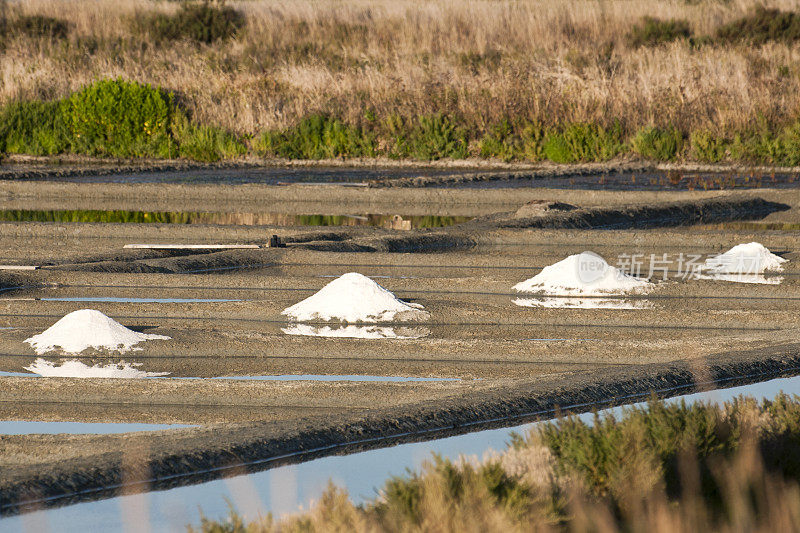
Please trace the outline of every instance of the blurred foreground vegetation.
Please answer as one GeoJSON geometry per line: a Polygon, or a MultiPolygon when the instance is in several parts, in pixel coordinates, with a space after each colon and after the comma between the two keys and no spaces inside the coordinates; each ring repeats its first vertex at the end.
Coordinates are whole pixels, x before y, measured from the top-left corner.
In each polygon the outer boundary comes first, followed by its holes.
{"type": "Polygon", "coordinates": [[[797,531],[800,521],[800,398],[781,395],[769,402],[740,398],[722,405],[651,402],[644,408],[626,408],[620,416],[598,416],[589,424],[571,416],[544,424],[526,435],[513,435],[507,451],[479,461],[466,459],[455,462],[435,457],[420,470],[387,480],[377,498],[356,507],[345,492],[332,485],[309,510],[279,521],[270,516],[258,522],[246,523],[233,512],[226,521],[202,520],[201,532],[320,531],[648,531],[797,531]]]}

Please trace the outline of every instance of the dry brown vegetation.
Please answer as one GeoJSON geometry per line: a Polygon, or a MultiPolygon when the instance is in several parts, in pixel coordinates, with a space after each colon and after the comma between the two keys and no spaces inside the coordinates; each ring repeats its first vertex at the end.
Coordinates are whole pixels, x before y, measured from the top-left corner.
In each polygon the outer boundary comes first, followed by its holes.
{"type": "MultiPolygon", "coordinates": [[[[462,124],[479,131],[506,118],[519,118],[548,125],[581,121],[604,124],[618,118],[627,132],[649,124],[693,130],[731,131],[752,128],[759,120],[782,125],[797,117],[800,100],[800,46],[791,43],[769,42],[761,46],[714,43],[699,45],[684,39],[653,47],[629,47],[624,36],[645,16],[687,20],[694,35],[712,35],[715,29],[746,14],[761,3],[754,0],[703,0],[696,2],[636,0],[429,1],[249,1],[228,3],[246,16],[246,27],[233,38],[208,45],[182,41],[158,46],[132,22],[139,12],[170,12],[180,8],[174,3],[145,0],[27,0],[10,4],[11,13],[46,15],[67,21],[71,30],[66,38],[10,36],[0,59],[0,105],[14,99],[57,99],[99,78],[121,77],[160,85],[181,95],[196,120],[243,134],[288,127],[309,114],[327,112],[357,125],[368,110],[380,117],[396,114],[408,117],[441,113],[458,116],[462,124]]],[[[767,6],[794,11],[797,1],[770,1],[767,6]]]]}
{"type": "Polygon", "coordinates": [[[355,507],[344,491],[332,486],[309,510],[276,521],[272,516],[248,524],[234,513],[227,521],[202,520],[202,533],[230,532],[345,531],[373,532],[418,531],[455,532],[567,531],[590,532],[796,531],[800,525],[800,494],[796,454],[800,425],[798,397],[779,396],[773,401],[760,404],[751,399],[740,399],[722,406],[649,403],[647,409],[630,411],[617,418],[597,418],[591,426],[573,419],[563,419],[526,436],[513,438],[513,446],[503,454],[493,454],[481,460],[465,458],[456,463],[434,458],[420,471],[388,480],[377,498],[355,507]]]}

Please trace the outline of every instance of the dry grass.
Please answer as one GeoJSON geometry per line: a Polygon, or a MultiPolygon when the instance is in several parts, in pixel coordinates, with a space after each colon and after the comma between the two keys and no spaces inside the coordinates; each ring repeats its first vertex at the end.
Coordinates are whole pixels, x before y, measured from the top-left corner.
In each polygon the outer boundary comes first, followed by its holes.
{"type": "MultiPolygon", "coordinates": [[[[800,111],[800,46],[770,43],[762,47],[715,45],[694,47],[685,40],[654,48],[626,46],[624,35],[644,16],[687,19],[695,35],[706,35],[760,3],[756,0],[704,1],[694,4],[672,1],[630,0],[434,1],[253,1],[229,3],[246,14],[247,26],[235,39],[206,46],[183,42],[156,48],[147,36],[132,32],[130,20],[138,11],[177,10],[176,4],[141,0],[27,0],[12,4],[12,11],[63,18],[73,26],[67,40],[13,38],[0,58],[0,104],[16,98],[56,98],[99,78],[120,77],[157,84],[180,93],[197,120],[244,134],[285,127],[314,112],[329,112],[357,124],[369,108],[378,116],[450,113],[476,131],[510,116],[550,124],[578,121],[605,123],[616,117],[629,132],[646,124],[675,125],[684,130],[709,129],[716,131],[748,128],[761,116],[774,125],[787,122],[800,111]]],[[[768,6],[795,10],[797,1],[770,1],[768,6]]]]}

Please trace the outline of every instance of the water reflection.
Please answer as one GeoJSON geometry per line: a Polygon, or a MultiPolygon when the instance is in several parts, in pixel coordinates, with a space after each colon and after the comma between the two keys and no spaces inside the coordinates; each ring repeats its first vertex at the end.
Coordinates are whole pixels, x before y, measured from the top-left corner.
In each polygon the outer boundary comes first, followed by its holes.
{"type": "MultiPolygon", "coordinates": [[[[301,507],[308,508],[313,500],[318,500],[330,481],[346,489],[354,502],[359,503],[376,496],[376,489],[381,487],[390,476],[403,474],[407,469],[416,470],[435,453],[454,460],[461,456],[482,457],[493,450],[505,450],[512,430],[519,433],[535,427],[535,423],[520,426],[483,431],[425,442],[405,444],[342,456],[331,456],[248,475],[244,475],[156,492],[122,496],[100,501],[44,510],[0,519],[0,528],[4,531],[26,531],[26,525],[33,523],[54,527],[65,533],[91,531],[124,531],[132,524],[124,519],[131,508],[143,509],[138,525],[153,532],[167,532],[185,529],[187,523],[199,524],[199,507],[207,518],[217,519],[225,517],[231,504],[251,521],[272,512],[278,516],[297,511],[301,507]]],[[[666,401],[727,401],[741,394],[762,398],[772,398],[781,390],[792,393],[800,389],[800,377],[777,379],[751,385],[711,391],[674,398],[666,401]]],[[[581,415],[584,420],[591,421],[592,413],[581,415]]],[[[619,407],[606,412],[619,412],[619,407]]]]}
{"type": "Polygon", "coordinates": [[[186,212],[159,212],[116,210],[0,210],[0,221],[20,222],[139,223],[193,224],[295,226],[373,226],[397,229],[428,228],[444,227],[465,222],[474,218],[469,216],[425,215],[386,215],[382,214],[348,215],[265,213],[186,212]]]}
{"type": "Polygon", "coordinates": [[[410,327],[406,326],[398,327],[348,325],[344,326],[320,326],[308,324],[293,324],[287,327],[281,328],[282,332],[288,335],[342,338],[381,339],[418,339],[430,335],[430,330],[425,327],[410,327]]]}
{"type": "Polygon", "coordinates": [[[96,378],[134,378],[155,377],[168,375],[168,372],[147,372],[137,368],[142,363],[129,363],[122,360],[118,363],[103,365],[97,364],[89,366],[79,360],[70,360],[57,364],[38,357],[32,364],[24,368],[35,374],[44,377],[96,378]]]}
{"type": "Polygon", "coordinates": [[[734,273],[710,273],[706,274],[697,274],[695,279],[718,281],[724,281],[740,283],[778,285],[782,283],[785,277],[781,276],[770,276],[768,277],[762,274],[734,273]]]}
{"type": "Polygon", "coordinates": [[[539,297],[537,298],[517,298],[511,301],[516,305],[524,307],[543,308],[582,309],[651,309],[655,308],[655,304],[651,300],[639,299],[635,300],[627,299],[597,298],[587,298],[571,297],[567,298],[555,297],[539,297]]]}

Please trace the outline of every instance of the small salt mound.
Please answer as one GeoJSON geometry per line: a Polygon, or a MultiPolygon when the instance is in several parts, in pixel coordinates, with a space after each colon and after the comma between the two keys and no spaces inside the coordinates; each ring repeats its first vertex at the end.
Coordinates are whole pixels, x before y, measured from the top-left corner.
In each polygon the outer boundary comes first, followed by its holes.
{"type": "Polygon", "coordinates": [[[600,256],[591,252],[584,252],[579,254],[572,255],[552,265],[546,267],[537,275],[514,286],[515,291],[559,295],[570,295],[583,296],[613,294],[623,294],[633,292],[645,292],[655,285],[644,279],[631,276],[610,265],[600,256]]]}
{"type": "Polygon", "coordinates": [[[721,274],[760,274],[766,271],[783,271],[783,265],[787,260],[770,252],[767,248],[757,242],[753,242],[735,246],[723,254],[707,259],[703,266],[703,270],[721,274]]]}
{"type": "Polygon", "coordinates": [[[64,353],[79,353],[89,348],[106,349],[123,353],[131,350],[134,345],[147,340],[169,340],[167,336],[134,332],[98,311],[90,309],[83,309],[68,314],[42,333],[29,338],[24,341],[32,346],[38,355],[60,348],[64,353]]]}
{"type": "Polygon", "coordinates": [[[379,339],[416,339],[424,337],[430,334],[430,330],[423,327],[400,327],[400,328],[377,326],[365,326],[347,325],[343,327],[335,328],[328,326],[319,327],[308,324],[294,324],[289,327],[281,329],[285,334],[289,335],[342,338],[379,339]]]}
{"type": "Polygon", "coordinates": [[[297,321],[336,320],[347,323],[368,322],[379,322],[397,320],[427,320],[430,316],[421,305],[404,302],[366,276],[356,273],[347,273],[331,282],[312,296],[286,309],[282,313],[297,321]]]}
{"type": "Polygon", "coordinates": [[[134,364],[127,363],[123,361],[117,364],[89,366],[77,360],[67,361],[59,366],[38,357],[34,363],[24,369],[44,377],[102,378],[132,378],[155,377],[166,375],[170,372],[148,372],[137,369],[134,364]]]}

